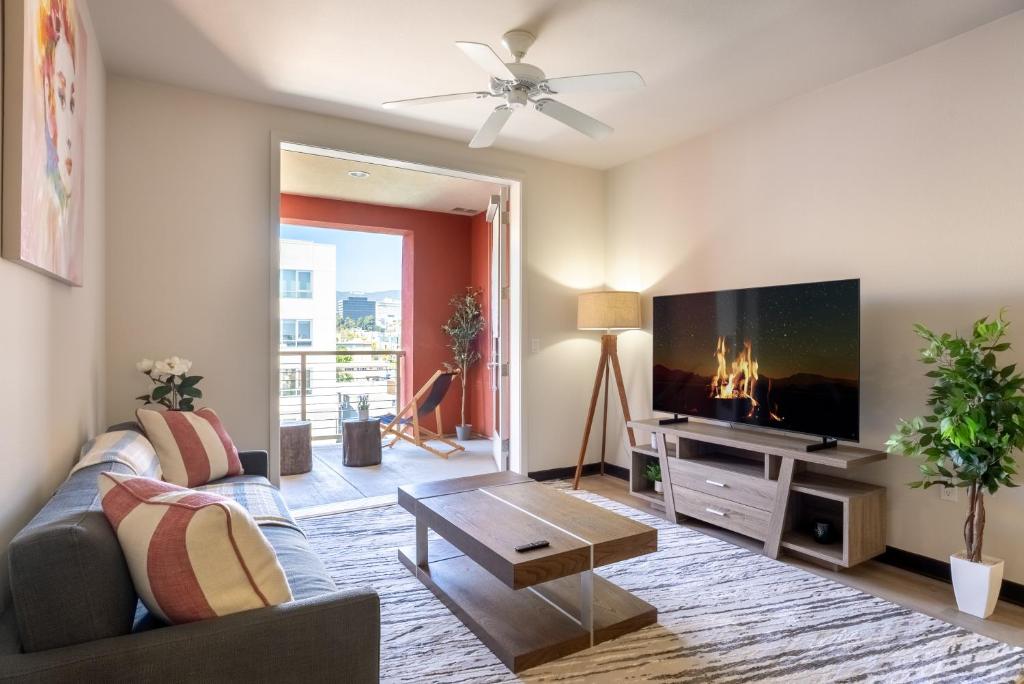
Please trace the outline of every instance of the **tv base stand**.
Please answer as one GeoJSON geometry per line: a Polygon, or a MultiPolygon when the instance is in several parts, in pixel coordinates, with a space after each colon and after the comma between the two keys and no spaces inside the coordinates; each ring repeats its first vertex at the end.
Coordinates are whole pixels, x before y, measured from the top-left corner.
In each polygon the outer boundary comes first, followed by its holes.
{"type": "Polygon", "coordinates": [[[838,448],[838,440],[826,438],[823,437],[821,442],[808,444],[805,446],[806,452],[814,452],[829,449],[838,448]]]}
{"type": "Polygon", "coordinates": [[[686,423],[690,420],[688,417],[676,414],[671,418],[659,419],[658,422],[659,425],[668,425],[686,423]]]}
{"type": "Polygon", "coordinates": [[[886,453],[832,442],[826,446],[790,435],[692,420],[682,424],[664,424],[657,419],[630,421],[630,428],[655,435],[656,449],[641,444],[632,448],[630,493],[665,511],[665,518],[676,523],[679,515],[693,518],[763,542],[763,554],[777,559],[783,549],[835,569],[850,567],[885,551],[885,488],[836,476],[846,470],[886,459],[886,453]],[[659,463],[663,490],[657,493],[644,473],[649,463],[659,463]],[[826,540],[816,540],[816,532],[826,540]]]}

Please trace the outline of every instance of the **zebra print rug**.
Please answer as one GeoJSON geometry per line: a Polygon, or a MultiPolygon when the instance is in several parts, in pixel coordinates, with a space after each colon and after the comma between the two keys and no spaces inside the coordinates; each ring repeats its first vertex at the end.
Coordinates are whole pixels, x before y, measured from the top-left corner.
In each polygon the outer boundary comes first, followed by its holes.
{"type": "MultiPolygon", "coordinates": [[[[659,551],[599,569],[598,573],[659,608],[658,624],[520,674],[518,682],[710,682],[735,684],[747,682],[1024,682],[1024,651],[965,630],[889,602],[590,493],[565,491],[659,529],[659,551]]],[[[298,521],[339,586],[372,585],[381,596],[381,681],[418,683],[509,682],[518,681],[397,559],[396,548],[414,544],[414,518],[396,505],[298,521]]]]}

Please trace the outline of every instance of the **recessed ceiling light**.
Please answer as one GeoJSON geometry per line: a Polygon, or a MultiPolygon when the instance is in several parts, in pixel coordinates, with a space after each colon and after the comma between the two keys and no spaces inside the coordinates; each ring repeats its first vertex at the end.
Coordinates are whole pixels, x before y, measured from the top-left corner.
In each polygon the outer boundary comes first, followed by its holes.
{"type": "Polygon", "coordinates": [[[348,172],[348,175],[354,178],[363,179],[369,177],[370,173],[365,171],[359,170],[353,170],[348,172]]]}

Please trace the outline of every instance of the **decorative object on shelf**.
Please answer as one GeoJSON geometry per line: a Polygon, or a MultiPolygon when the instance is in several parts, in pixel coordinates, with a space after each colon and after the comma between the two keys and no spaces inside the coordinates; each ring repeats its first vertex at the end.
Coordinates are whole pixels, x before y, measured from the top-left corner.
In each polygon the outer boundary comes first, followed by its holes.
{"type": "Polygon", "coordinates": [[[824,520],[815,520],[813,523],[813,534],[815,541],[821,544],[832,544],[835,540],[834,528],[831,522],[824,520]]]}
{"type": "Polygon", "coordinates": [[[364,394],[359,396],[357,407],[359,420],[365,421],[369,419],[369,410],[370,408],[369,395],[364,394]]]}
{"type": "Polygon", "coordinates": [[[573,489],[578,489],[597,402],[603,379],[604,389],[604,402],[601,437],[601,473],[604,474],[609,375],[614,372],[618,395],[626,427],[630,447],[636,446],[633,429],[629,425],[631,419],[617,351],[617,337],[611,332],[641,328],[639,293],[624,291],[602,291],[580,294],[578,298],[577,325],[578,330],[604,330],[601,340],[601,351],[587,416],[573,484],[573,489]]]}
{"type": "Polygon", "coordinates": [[[652,462],[647,465],[645,472],[647,479],[651,481],[655,492],[662,493],[663,489],[662,480],[662,475],[660,465],[652,462]]]}
{"type": "Polygon", "coordinates": [[[4,65],[3,148],[5,172],[3,176],[3,257],[75,286],[83,285],[85,165],[85,123],[89,86],[87,78],[89,36],[74,0],[22,0],[4,3],[4,65]]]}
{"type": "Polygon", "coordinates": [[[142,401],[144,405],[158,404],[174,411],[194,411],[194,399],[202,398],[203,394],[198,385],[204,376],[189,376],[188,372],[192,366],[192,362],[177,356],[172,356],[160,361],[143,359],[136,363],[136,369],[148,377],[155,386],[150,393],[139,395],[136,399],[142,401]]]}
{"type": "MultiPolygon", "coordinates": [[[[441,327],[450,340],[449,347],[452,352],[455,364],[444,364],[449,370],[458,369],[461,390],[460,409],[460,422],[456,427],[457,439],[461,441],[471,439],[473,426],[466,424],[465,407],[468,370],[480,360],[481,356],[476,346],[476,340],[485,327],[485,322],[479,300],[481,292],[478,288],[468,287],[463,293],[453,296],[449,302],[454,310],[448,321],[441,327]]],[[[442,426],[437,425],[438,433],[443,432],[442,426]]]]}
{"type": "Polygon", "coordinates": [[[946,333],[938,334],[919,324],[914,325],[915,332],[928,344],[920,352],[921,361],[934,368],[925,374],[934,380],[928,402],[930,414],[899,422],[897,432],[885,443],[889,451],[922,458],[922,480],[910,484],[914,489],[936,486],[965,488],[968,494],[968,510],[964,527],[965,551],[950,557],[955,596],[960,611],[986,619],[994,610],[1003,577],[1004,561],[982,555],[985,518],[984,495],[995,494],[1002,486],[1015,487],[1012,477],[1017,472],[1014,451],[1024,447],[1024,376],[1015,371],[1015,364],[999,367],[996,355],[1011,348],[1010,343],[1003,341],[1009,324],[1002,311],[991,321],[986,317],[974,322],[970,337],[946,333]]]}

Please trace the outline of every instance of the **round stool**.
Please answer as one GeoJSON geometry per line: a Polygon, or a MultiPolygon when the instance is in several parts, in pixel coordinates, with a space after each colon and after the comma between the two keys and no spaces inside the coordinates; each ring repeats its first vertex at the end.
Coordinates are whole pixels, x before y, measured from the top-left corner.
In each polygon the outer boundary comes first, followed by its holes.
{"type": "Polygon", "coordinates": [[[362,420],[354,419],[343,421],[343,465],[360,467],[365,466],[380,465],[382,458],[380,423],[379,419],[362,420]]]}
{"type": "Polygon", "coordinates": [[[312,470],[312,446],[311,421],[283,421],[280,427],[280,472],[281,476],[307,473],[312,470]]]}

